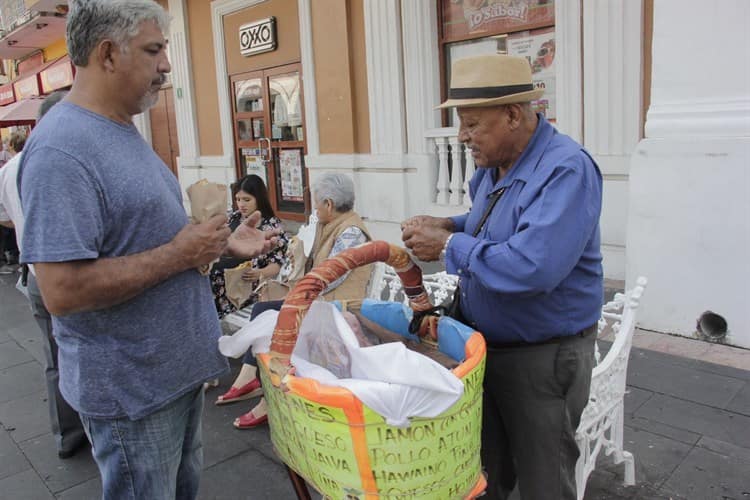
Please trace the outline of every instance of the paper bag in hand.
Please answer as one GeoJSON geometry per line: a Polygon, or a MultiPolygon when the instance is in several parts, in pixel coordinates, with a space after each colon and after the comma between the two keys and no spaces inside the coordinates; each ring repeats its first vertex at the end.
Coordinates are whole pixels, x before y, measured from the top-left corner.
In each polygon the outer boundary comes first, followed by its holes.
{"type": "Polygon", "coordinates": [[[226,214],[227,208],[227,186],[222,184],[213,183],[203,179],[187,187],[187,192],[190,203],[192,218],[194,222],[201,223],[208,220],[215,215],[226,214]]]}
{"type": "MultiPolygon", "coordinates": [[[[190,203],[191,211],[191,220],[195,223],[201,223],[205,222],[215,215],[219,215],[226,214],[227,206],[227,187],[226,185],[209,182],[205,179],[201,179],[187,188],[187,192],[190,203]]],[[[200,267],[199,271],[204,275],[208,274],[213,263],[200,267]]]]}
{"type": "Polygon", "coordinates": [[[241,308],[256,291],[256,283],[242,279],[245,270],[251,267],[251,262],[247,261],[234,268],[224,269],[225,294],[227,298],[237,309],[241,308]]]}

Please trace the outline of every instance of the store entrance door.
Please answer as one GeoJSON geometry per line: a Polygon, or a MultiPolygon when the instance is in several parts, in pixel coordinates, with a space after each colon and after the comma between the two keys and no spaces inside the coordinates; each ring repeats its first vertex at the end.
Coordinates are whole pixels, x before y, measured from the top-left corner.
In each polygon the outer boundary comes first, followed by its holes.
{"type": "Polygon", "coordinates": [[[149,111],[149,117],[151,125],[152,145],[156,153],[173,173],[176,177],[178,176],[177,159],[179,152],[173,94],[173,90],[170,85],[169,87],[160,89],[158,96],[158,101],[149,111]]]}
{"type": "Polygon", "coordinates": [[[307,170],[304,165],[306,146],[304,131],[303,99],[299,64],[291,64],[269,69],[235,75],[230,78],[233,96],[233,121],[237,163],[237,178],[250,174],[258,174],[266,183],[274,210],[279,217],[290,220],[303,221],[310,208],[307,170]]]}

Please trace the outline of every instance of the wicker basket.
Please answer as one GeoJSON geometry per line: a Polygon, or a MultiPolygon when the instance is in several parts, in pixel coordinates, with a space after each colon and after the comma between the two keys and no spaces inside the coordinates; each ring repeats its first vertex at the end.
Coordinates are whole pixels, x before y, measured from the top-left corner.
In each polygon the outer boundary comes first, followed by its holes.
{"type": "Polygon", "coordinates": [[[351,269],[380,260],[394,267],[404,283],[413,310],[418,311],[431,307],[421,283],[421,272],[404,250],[384,242],[372,242],[343,252],[312,270],[291,291],[282,307],[274,334],[270,354],[259,355],[259,365],[267,402],[272,441],[277,453],[286,464],[327,498],[340,499],[408,498],[443,499],[473,498],[484,490],[486,482],[481,472],[480,453],[482,390],[486,349],[483,337],[477,332],[470,333],[464,345],[465,359],[453,371],[465,384],[464,394],[453,406],[436,418],[412,418],[410,427],[403,429],[386,425],[384,418],[363,404],[349,390],[323,385],[311,379],[295,377],[289,363],[301,322],[311,303],[327,285],[351,269]]]}

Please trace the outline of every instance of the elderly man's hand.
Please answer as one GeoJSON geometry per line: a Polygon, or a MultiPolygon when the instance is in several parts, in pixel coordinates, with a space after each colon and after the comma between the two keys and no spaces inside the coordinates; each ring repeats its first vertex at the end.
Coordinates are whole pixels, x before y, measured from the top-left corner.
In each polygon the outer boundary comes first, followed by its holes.
{"type": "Polygon", "coordinates": [[[454,229],[454,224],[452,219],[443,217],[443,218],[434,217],[426,215],[420,215],[409,218],[401,223],[401,228],[403,232],[408,226],[432,227],[444,229],[452,233],[454,229]]]}
{"type": "Polygon", "coordinates": [[[429,216],[418,216],[408,219],[402,223],[402,239],[406,247],[412,250],[413,254],[422,261],[434,261],[439,259],[442,250],[448,237],[452,233],[453,225],[452,220],[447,218],[437,218],[429,216]]]}
{"type": "Polygon", "coordinates": [[[274,229],[265,231],[261,231],[256,227],[260,221],[261,215],[259,211],[255,211],[232,233],[228,240],[227,251],[230,255],[240,258],[250,259],[269,252],[278,244],[278,237],[282,231],[281,229],[274,229]]]}
{"type": "Polygon", "coordinates": [[[230,235],[230,231],[226,224],[226,215],[216,215],[207,221],[199,224],[188,224],[180,230],[171,243],[172,248],[176,249],[176,255],[183,259],[188,267],[198,267],[209,264],[223,254],[227,245],[227,240],[230,235]]]}

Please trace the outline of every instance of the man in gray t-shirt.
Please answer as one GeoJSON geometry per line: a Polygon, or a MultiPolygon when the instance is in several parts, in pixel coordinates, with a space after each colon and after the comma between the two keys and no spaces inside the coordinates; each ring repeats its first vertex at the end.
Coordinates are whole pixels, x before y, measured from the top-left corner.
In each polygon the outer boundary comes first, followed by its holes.
{"type": "Polygon", "coordinates": [[[105,498],[195,498],[202,464],[200,422],[203,399],[201,384],[224,373],[228,366],[216,347],[220,331],[207,278],[196,270],[226,252],[247,258],[269,250],[276,238],[245,224],[231,235],[223,215],[202,224],[189,225],[177,180],[135,129],[131,117],[154,104],[169,67],[163,33],[169,22],[164,10],[151,0],[81,0],[71,3],[67,26],[69,55],[77,68],[76,80],[66,100],[50,111],[34,132],[21,162],[18,180],[26,222],[22,261],[35,264],[39,287],[53,319],[54,332],[59,348],[60,388],[64,398],[79,412],[101,473],[105,498]]]}

